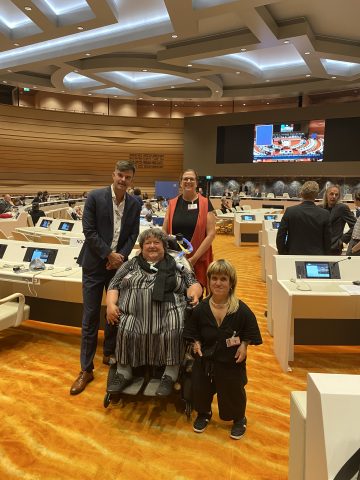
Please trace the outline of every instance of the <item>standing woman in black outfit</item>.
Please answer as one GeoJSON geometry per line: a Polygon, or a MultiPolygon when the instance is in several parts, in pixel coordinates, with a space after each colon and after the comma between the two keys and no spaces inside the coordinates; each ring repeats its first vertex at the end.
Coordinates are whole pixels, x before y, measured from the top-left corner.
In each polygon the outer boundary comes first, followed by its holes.
{"type": "Polygon", "coordinates": [[[236,272],[233,266],[225,260],[217,260],[210,265],[207,273],[210,295],[193,310],[192,314],[186,321],[183,336],[186,340],[192,340],[195,357],[192,374],[193,403],[198,415],[193,425],[195,433],[202,433],[205,429],[212,416],[211,407],[213,396],[217,392],[219,415],[222,420],[233,421],[230,437],[234,439],[240,439],[245,434],[247,421],[245,416],[246,404],[246,397],[245,386],[247,382],[246,367],[247,348],[248,344],[257,345],[263,343],[255,315],[245,303],[235,297],[235,291],[237,280],[236,272]]]}
{"type": "Polygon", "coordinates": [[[183,172],[180,183],[182,190],[182,194],[170,200],[164,221],[163,230],[167,233],[173,235],[180,233],[188,240],[190,241],[193,247],[193,252],[187,257],[194,269],[196,278],[203,287],[206,287],[206,275],[207,269],[213,258],[211,245],[215,236],[215,226],[216,220],[213,211],[213,207],[209,199],[197,192],[198,178],[196,172],[192,169],[188,169],[183,172]]]}

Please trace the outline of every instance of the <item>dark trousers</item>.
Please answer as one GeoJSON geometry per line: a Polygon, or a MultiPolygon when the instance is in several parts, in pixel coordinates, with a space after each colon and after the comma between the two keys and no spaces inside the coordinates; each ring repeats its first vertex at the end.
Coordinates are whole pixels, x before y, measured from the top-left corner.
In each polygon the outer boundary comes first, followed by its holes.
{"type": "MultiPolygon", "coordinates": [[[[83,282],[83,308],[82,327],[81,350],[80,355],[81,369],[85,371],[91,372],[94,368],[93,360],[96,352],[100,319],[101,302],[104,290],[107,290],[109,283],[117,270],[93,270],[83,268],[82,280],[83,282]]],[[[105,321],[104,338],[104,344],[103,349],[104,355],[110,355],[115,352],[115,348],[117,331],[117,327],[110,325],[105,321]]]]}
{"type": "Polygon", "coordinates": [[[225,363],[217,362],[213,362],[210,366],[208,361],[198,358],[194,362],[192,373],[192,381],[193,403],[194,409],[199,413],[207,413],[211,411],[211,403],[216,392],[219,410],[219,415],[222,420],[240,420],[244,418],[246,407],[246,399],[245,384],[247,383],[246,370],[244,366],[240,365],[229,365],[225,363]]]}

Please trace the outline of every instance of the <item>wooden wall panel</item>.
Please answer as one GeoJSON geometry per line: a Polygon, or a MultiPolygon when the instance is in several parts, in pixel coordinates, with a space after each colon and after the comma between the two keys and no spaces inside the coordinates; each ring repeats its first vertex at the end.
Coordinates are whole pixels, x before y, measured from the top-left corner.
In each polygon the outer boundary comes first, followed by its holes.
{"type": "Polygon", "coordinates": [[[132,154],[148,154],[159,155],[163,159],[162,167],[150,167],[138,166],[134,184],[151,195],[154,191],[155,181],[160,180],[170,181],[178,179],[183,166],[183,119],[147,119],[91,116],[60,112],[52,112],[8,106],[0,106],[0,174],[1,178],[0,193],[23,194],[32,194],[38,190],[47,190],[51,193],[65,192],[78,193],[111,183],[111,174],[117,161],[129,159],[132,154]]]}

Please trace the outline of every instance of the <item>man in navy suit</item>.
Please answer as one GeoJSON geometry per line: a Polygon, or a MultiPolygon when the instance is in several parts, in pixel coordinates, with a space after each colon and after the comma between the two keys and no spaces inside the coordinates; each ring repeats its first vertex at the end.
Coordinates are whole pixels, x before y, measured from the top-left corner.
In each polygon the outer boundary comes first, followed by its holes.
{"type": "Polygon", "coordinates": [[[319,185],[313,181],[304,182],[304,184],[299,192],[304,201],[298,205],[292,206],[287,208],[281,220],[276,239],[276,243],[279,254],[298,255],[326,255],[330,254],[331,237],[330,218],[330,214],[326,210],[318,208],[314,202],[319,191],[319,185]]]}
{"type": "MultiPolygon", "coordinates": [[[[93,380],[93,360],[96,353],[102,295],[116,271],[127,259],[136,241],[139,231],[140,207],[139,202],[126,192],[131,184],[135,171],[135,167],[133,163],[126,161],[118,161],[112,174],[113,184],[107,187],[95,190],[89,193],[85,204],[82,221],[85,240],[77,262],[82,266],[83,296],[83,307],[82,330],[80,359],[81,363],[81,370],[77,378],[71,387],[70,394],[75,395],[81,393],[89,382],[93,380]]],[[[115,353],[116,333],[116,326],[110,325],[106,322],[104,332],[103,362],[108,363],[111,355],[115,353]]]]}

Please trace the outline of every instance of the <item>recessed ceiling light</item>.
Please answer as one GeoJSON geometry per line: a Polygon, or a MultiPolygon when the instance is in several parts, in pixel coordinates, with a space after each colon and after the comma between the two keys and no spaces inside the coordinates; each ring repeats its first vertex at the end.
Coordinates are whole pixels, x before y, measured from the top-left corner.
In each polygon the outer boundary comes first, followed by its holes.
{"type": "Polygon", "coordinates": [[[243,103],[243,106],[246,106],[246,103],[243,103]]]}
{"type": "Polygon", "coordinates": [[[33,86],[33,89],[37,89],[37,87],[35,86],[33,86]]]}
{"type": "Polygon", "coordinates": [[[222,104],[218,105],[221,107],[224,105],[222,104]]]}
{"type": "Polygon", "coordinates": [[[196,78],[196,81],[200,81],[201,79],[200,78],[196,78]]]}
{"type": "Polygon", "coordinates": [[[79,26],[76,28],[80,31],[84,30],[84,27],[80,26],[79,26]]]}
{"type": "Polygon", "coordinates": [[[269,105],[269,102],[266,102],[267,105],[269,105]]]}
{"type": "Polygon", "coordinates": [[[240,71],[237,71],[236,74],[239,75],[240,73],[240,71]]]}
{"type": "Polygon", "coordinates": [[[7,84],[7,80],[6,82],[4,79],[2,83],[7,84]]]}
{"type": "Polygon", "coordinates": [[[93,93],[88,93],[88,96],[91,96],[92,94],[93,93]]]}
{"type": "Polygon", "coordinates": [[[91,53],[86,53],[85,55],[87,56],[91,56],[91,53]]]}
{"type": "Polygon", "coordinates": [[[152,106],[155,106],[154,102],[153,104],[152,102],[152,106]]]}
{"type": "Polygon", "coordinates": [[[200,107],[200,104],[197,104],[197,107],[200,107]]]}
{"type": "Polygon", "coordinates": [[[140,100],[141,100],[144,98],[142,97],[137,98],[140,100]]]}
{"type": "Polygon", "coordinates": [[[290,42],[289,40],[286,40],[282,43],[287,44],[291,43],[290,42]]]}
{"type": "Polygon", "coordinates": [[[116,96],[115,94],[114,98],[118,98],[117,94],[116,96]]]}
{"type": "Polygon", "coordinates": [[[188,64],[187,67],[192,67],[193,65],[192,64],[188,64]]]}
{"type": "Polygon", "coordinates": [[[335,76],[330,77],[333,79],[334,79],[338,78],[335,76]]]}
{"type": "Polygon", "coordinates": [[[308,51],[303,53],[306,55],[310,55],[312,53],[308,51]]]}
{"type": "Polygon", "coordinates": [[[165,98],[164,97],[164,101],[167,101],[169,99],[165,98]]]}
{"type": "Polygon", "coordinates": [[[179,37],[178,36],[177,34],[172,34],[171,37],[175,39],[179,37]]]}
{"type": "Polygon", "coordinates": [[[241,48],[241,52],[244,52],[248,50],[245,48],[241,48]]]}
{"type": "Polygon", "coordinates": [[[7,69],[7,72],[12,73],[12,70],[11,69],[7,69]]]}
{"type": "Polygon", "coordinates": [[[215,93],[219,93],[219,90],[216,90],[215,93]]]}
{"type": "Polygon", "coordinates": [[[15,47],[19,47],[21,45],[19,43],[15,43],[13,44],[15,47]]]}
{"type": "Polygon", "coordinates": [[[174,107],[177,107],[179,105],[175,104],[174,107]]]}
{"type": "Polygon", "coordinates": [[[311,77],[311,75],[310,74],[306,74],[306,77],[311,77]]]}
{"type": "Polygon", "coordinates": [[[61,93],[65,93],[64,89],[63,91],[62,89],[61,93]]]}
{"type": "Polygon", "coordinates": [[[149,70],[145,69],[142,69],[142,72],[147,72],[149,70]]]}
{"type": "Polygon", "coordinates": [[[24,9],[27,11],[31,11],[32,9],[33,8],[29,6],[25,6],[24,9]]]}
{"type": "Polygon", "coordinates": [[[270,82],[270,80],[268,79],[266,79],[266,82],[270,82]]]}
{"type": "Polygon", "coordinates": [[[171,86],[172,89],[176,88],[174,87],[176,86],[171,86]]]}

